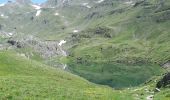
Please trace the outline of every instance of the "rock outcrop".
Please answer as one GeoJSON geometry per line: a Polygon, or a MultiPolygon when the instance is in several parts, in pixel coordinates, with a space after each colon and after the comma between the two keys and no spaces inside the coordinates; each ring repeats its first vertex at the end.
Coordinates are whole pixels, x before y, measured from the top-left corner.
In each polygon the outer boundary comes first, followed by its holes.
{"type": "Polygon", "coordinates": [[[166,73],[168,74],[164,75],[162,79],[157,83],[156,87],[158,88],[165,87],[169,85],[170,85],[170,73],[166,73]]]}

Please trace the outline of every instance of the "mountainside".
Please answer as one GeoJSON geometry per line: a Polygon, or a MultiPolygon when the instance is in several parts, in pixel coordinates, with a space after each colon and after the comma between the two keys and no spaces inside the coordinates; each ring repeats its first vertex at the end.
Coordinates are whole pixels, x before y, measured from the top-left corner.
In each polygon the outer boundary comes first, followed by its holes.
{"type": "Polygon", "coordinates": [[[158,81],[163,76],[162,74],[170,72],[170,9],[170,0],[49,0],[42,4],[34,4],[29,0],[17,0],[14,2],[10,2],[0,5],[0,45],[1,55],[0,70],[2,77],[1,83],[3,83],[2,87],[12,86],[6,89],[0,88],[5,92],[0,92],[0,98],[9,99],[8,96],[3,97],[10,92],[12,97],[22,99],[20,98],[32,99],[27,97],[31,96],[35,97],[37,95],[42,98],[61,97],[60,99],[93,99],[107,100],[109,98],[119,100],[130,100],[138,98],[144,99],[148,96],[154,95],[155,99],[158,100],[161,98],[168,100],[169,94],[165,91],[170,91],[169,88],[162,88],[160,93],[153,92],[158,81]],[[10,88],[17,87],[9,84],[12,81],[18,81],[15,85],[20,84],[23,86],[28,82],[35,85],[34,87],[28,84],[27,87],[22,87],[18,90],[9,92],[10,88]],[[50,93],[50,88],[59,88],[58,85],[61,85],[61,89],[51,92],[50,93]],[[26,92],[28,87],[31,93],[23,94],[23,97],[19,98],[24,90],[26,92]],[[111,87],[97,85],[95,84],[107,85],[111,87]],[[40,90],[41,86],[45,88],[45,90],[40,90]],[[32,91],[32,89],[36,87],[37,91],[32,91]],[[53,87],[47,88],[50,83],[53,87]],[[28,77],[29,79],[25,81],[24,77],[28,77]],[[110,88],[120,89],[122,90],[113,90],[110,88]],[[80,92],[80,97],[75,96],[80,92]],[[9,80],[6,84],[4,80],[9,80]],[[38,69],[34,69],[37,65],[38,69]],[[147,88],[149,92],[145,92],[147,88]],[[61,92],[65,94],[57,94],[61,92]],[[38,76],[45,75],[41,77],[36,77],[38,76]],[[73,74],[78,75],[78,76],[71,75],[73,74]],[[56,77],[58,81],[55,81],[56,77]],[[87,81],[81,78],[87,79],[87,81]],[[45,83],[49,80],[49,83],[45,83]],[[93,84],[89,82],[97,83],[93,84]],[[85,87],[82,90],[81,87],[85,87]],[[64,92],[68,90],[70,92],[64,92]],[[102,91],[106,91],[103,94],[102,91]],[[37,93],[44,92],[41,94],[37,93]]]}
{"type": "MultiPolygon", "coordinates": [[[[18,54],[13,54],[17,52],[1,51],[0,54],[0,61],[1,59],[0,66],[0,85],[0,98],[3,99],[16,99],[14,100],[23,99],[53,99],[57,98],[58,100],[69,99],[76,100],[74,99],[79,99],[84,100],[89,99],[98,100],[99,97],[100,99],[117,98],[111,94],[115,92],[114,91],[108,87],[100,86],[93,84],[79,77],[63,71],[58,69],[53,68],[42,64],[28,59],[18,54]]],[[[118,95],[120,100],[121,99],[125,98],[124,96],[118,93],[115,93],[115,95],[118,95]]]]}

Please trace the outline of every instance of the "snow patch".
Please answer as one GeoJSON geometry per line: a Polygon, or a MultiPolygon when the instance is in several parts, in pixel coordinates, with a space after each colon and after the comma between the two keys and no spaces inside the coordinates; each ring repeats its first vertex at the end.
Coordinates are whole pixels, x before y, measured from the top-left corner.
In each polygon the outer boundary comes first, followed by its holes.
{"type": "Polygon", "coordinates": [[[41,12],[41,10],[38,10],[36,14],[36,16],[40,16],[41,12]]]}
{"type": "Polygon", "coordinates": [[[57,16],[60,14],[58,13],[53,14],[56,16],[57,16]]]}
{"type": "Polygon", "coordinates": [[[85,6],[89,4],[88,3],[84,3],[81,5],[85,6]]]}
{"type": "Polygon", "coordinates": [[[1,14],[1,17],[4,17],[4,14],[1,14]]]}
{"type": "Polygon", "coordinates": [[[134,2],[132,1],[128,1],[126,2],[125,3],[125,4],[130,5],[134,5],[134,2]]]}
{"type": "Polygon", "coordinates": [[[0,15],[2,18],[8,18],[10,16],[6,16],[3,14],[0,15]]]}
{"type": "Polygon", "coordinates": [[[62,40],[61,40],[58,45],[61,46],[67,42],[68,41],[62,40]]]}
{"type": "MultiPolygon", "coordinates": [[[[60,51],[61,51],[63,56],[67,56],[67,53],[60,47],[68,41],[63,40],[59,40],[61,41],[58,43],[60,51]]],[[[67,66],[62,67],[65,69],[67,66]]]]}
{"type": "Polygon", "coordinates": [[[9,38],[13,36],[14,34],[14,33],[2,32],[0,32],[0,36],[3,38],[9,38]]]}
{"type": "Polygon", "coordinates": [[[0,8],[1,7],[5,6],[5,3],[1,3],[3,4],[0,4],[0,8]]]}
{"type": "Polygon", "coordinates": [[[79,30],[73,30],[74,34],[75,33],[79,32],[79,30]]]}
{"type": "Polygon", "coordinates": [[[63,66],[64,71],[67,67],[67,65],[65,63],[63,66]]]}
{"type": "Polygon", "coordinates": [[[6,33],[7,38],[8,37],[12,37],[14,33],[6,33]]]}
{"type": "Polygon", "coordinates": [[[34,7],[34,9],[38,10],[42,8],[41,6],[37,5],[32,5],[30,6],[34,7]]]}
{"type": "Polygon", "coordinates": [[[87,4],[89,3],[83,3],[82,5],[88,8],[90,8],[92,7],[87,4]]]}
{"type": "Polygon", "coordinates": [[[106,0],[101,0],[97,1],[97,3],[101,3],[105,1],[106,0]]]}
{"type": "Polygon", "coordinates": [[[14,34],[12,33],[8,33],[9,36],[12,36],[14,34]]]}
{"type": "Polygon", "coordinates": [[[88,5],[85,7],[90,8],[92,7],[88,5]]]}

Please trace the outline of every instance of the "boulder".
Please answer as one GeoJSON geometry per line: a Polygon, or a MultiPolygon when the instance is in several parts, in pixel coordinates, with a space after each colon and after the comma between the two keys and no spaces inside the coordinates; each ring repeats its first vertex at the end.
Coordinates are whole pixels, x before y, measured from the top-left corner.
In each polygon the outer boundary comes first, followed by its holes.
{"type": "Polygon", "coordinates": [[[166,73],[168,74],[164,75],[164,77],[159,81],[158,82],[156,85],[156,88],[166,87],[166,86],[170,85],[170,73],[166,73]]]}

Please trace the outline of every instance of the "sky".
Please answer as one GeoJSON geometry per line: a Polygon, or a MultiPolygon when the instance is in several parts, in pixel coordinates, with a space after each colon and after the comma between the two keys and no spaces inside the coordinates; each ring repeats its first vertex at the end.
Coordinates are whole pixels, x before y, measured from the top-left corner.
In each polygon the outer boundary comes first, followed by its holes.
{"type": "MultiPolygon", "coordinates": [[[[30,0],[34,3],[42,3],[46,1],[47,0],[30,0]]],[[[0,3],[4,3],[8,1],[9,0],[0,0],[0,3]]],[[[10,0],[13,1],[15,0],[10,0]]]]}
{"type": "Polygon", "coordinates": [[[30,0],[34,3],[42,3],[46,1],[47,0],[30,0]]]}
{"type": "Polygon", "coordinates": [[[0,3],[3,3],[7,1],[8,0],[0,0],[0,3]]]}

